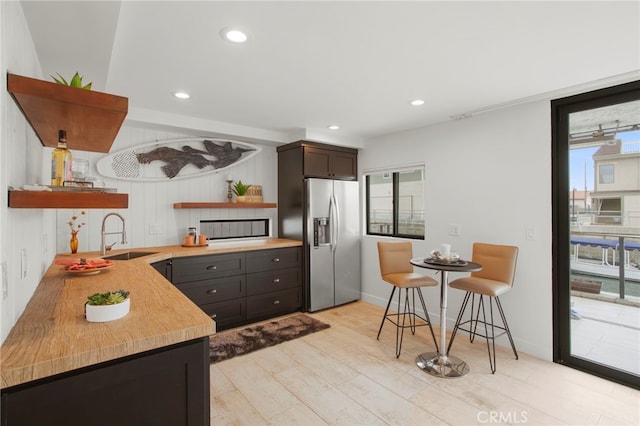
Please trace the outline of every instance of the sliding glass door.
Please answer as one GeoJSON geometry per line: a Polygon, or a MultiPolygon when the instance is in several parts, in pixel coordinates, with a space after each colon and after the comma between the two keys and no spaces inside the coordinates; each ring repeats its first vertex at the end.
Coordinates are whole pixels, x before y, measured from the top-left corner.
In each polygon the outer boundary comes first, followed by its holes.
{"type": "Polygon", "coordinates": [[[553,160],[554,348],[555,361],[638,388],[640,382],[640,81],[552,101],[553,160]]]}

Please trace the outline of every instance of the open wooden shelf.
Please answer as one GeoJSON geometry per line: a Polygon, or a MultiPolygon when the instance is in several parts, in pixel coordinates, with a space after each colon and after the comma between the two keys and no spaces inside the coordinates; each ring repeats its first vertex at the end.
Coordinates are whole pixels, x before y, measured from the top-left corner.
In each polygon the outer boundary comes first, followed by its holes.
{"type": "Polygon", "coordinates": [[[12,208],[83,208],[87,209],[96,208],[128,208],[128,194],[101,192],[76,192],[22,191],[10,190],[8,196],[8,205],[12,208]]]}
{"type": "Polygon", "coordinates": [[[71,87],[8,73],[7,78],[7,88],[44,146],[56,148],[58,140],[58,131],[62,129],[67,131],[67,147],[71,150],[78,150],[108,153],[128,112],[128,98],[100,92],[71,87]]]}
{"type": "Polygon", "coordinates": [[[214,202],[180,202],[173,204],[174,209],[180,209],[203,208],[274,208],[278,207],[276,203],[252,203],[248,202],[240,203],[214,202]]]}

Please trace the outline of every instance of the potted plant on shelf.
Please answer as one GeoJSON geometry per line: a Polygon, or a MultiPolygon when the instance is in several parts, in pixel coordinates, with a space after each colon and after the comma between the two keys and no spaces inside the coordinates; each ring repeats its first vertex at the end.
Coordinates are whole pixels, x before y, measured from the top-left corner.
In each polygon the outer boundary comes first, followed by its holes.
{"type": "Polygon", "coordinates": [[[117,291],[102,293],[96,293],[88,297],[88,300],[85,305],[85,316],[88,322],[105,322],[115,320],[124,317],[130,311],[130,303],[129,292],[124,290],[117,290],[117,291]]]}
{"type": "Polygon", "coordinates": [[[241,203],[246,201],[246,194],[251,185],[244,185],[241,180],[240,180],[234,184],[232,188],[232,190],[236,195],[236,201],[241,203]]]}
{"type": "Polygon", "coordinates": [[[77,71],[69,82],[63,77],[58,73],[58,78],[51,76],[57,84],[68,86],[76,88],[80,88],[86,90],[91,90],[92,84],[93,83],[83,84],[83,78],[77,71]]]}

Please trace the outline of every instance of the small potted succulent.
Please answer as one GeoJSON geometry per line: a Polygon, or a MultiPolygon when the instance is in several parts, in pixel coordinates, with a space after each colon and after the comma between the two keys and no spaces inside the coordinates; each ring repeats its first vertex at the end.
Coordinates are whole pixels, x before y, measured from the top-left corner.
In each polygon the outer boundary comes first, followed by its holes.
{"type": "Polygon", "coordinates": [[[76,88],[80,88],[86,90],[91,90],[92,83],[84,84],[83,79],[82,75],[81,77],[77,71],[69,82],[63,77],[58,73],[58,78],[51,76],[57,84],[63,85],[76,88]]]}
{"type": "Polygon", "coordinates": [[[130,303],[129,292],[124,290],[117,290],[117,291],[102,293],[96,293],[88,297],[88,300],[85,305],[85,316],[88,322],[103,322],[115,320],[126,316],[130,309],[130,303]]]}
{"type": "Polygon", "coordinates": [[[236,195],[236,201],[239,202],[245,202],[246,200],[246,194],[251,185],[244,185],[241,180],[240,180],[234,184],[232,188],[232,190],[236,195]]]}

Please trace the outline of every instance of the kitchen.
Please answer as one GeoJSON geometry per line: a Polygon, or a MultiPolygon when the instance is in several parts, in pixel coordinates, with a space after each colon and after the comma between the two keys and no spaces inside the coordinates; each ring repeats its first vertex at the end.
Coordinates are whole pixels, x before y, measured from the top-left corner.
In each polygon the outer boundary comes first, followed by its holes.
{"type": "MultiPolygon", "coordinates": [[[[414,253],[423,255],[444,241],[451,241],[464,256],[469,256],[471,243],[476,240],[510,241],[522,248],[517,277],[518,295],[509,299],[508,314],[521,351],[545,360],[552,360],[550,174],[548,139],[550,131],[548,99],[558,96],[542,95],[462,120],[447,120],[447,113],[440,124],[368,138],[361,146],[352,142],[350,146],[360,149],[358,160],[361,171],[421,161],[426,163],[426,179],[429,196],[426,213],[427,238],[414,242],[414,253]],[[462,223],[460,237],[451,237],[445,226],[450,223],[462,223]],[[452,197],[445,186],[429,184],[443,181],[454,188],[467,188],[457,197],[452,197]],[[537,240],[526,240],[525,230],[528,226],[537,229],[537,240]],[[516,186],[504,176],[521,176],[516,186]],[[488,171],[480,177],[474,171],[480,167],[488,171]],[[501,215],[494,215],[494,205],[501,205],[501,215]],[[530,306],[539,307],[532,313],[530,306]]],[[[66,223],[73,211],[8,209],[5,191],[0,212],[0,257],[8,283],[7,295],[2,302],[2,336],[4,340],[22,312],[55,254],[67,250],[68,230],[66,223]],[[19,266],[23,250],[28,271],[23,276],[19,266]]],[[[120,212],[126,215],[129,247],[155,247],[179,242],[187,228],[203,217],[234,218],[248,214],[238,209],[203,211],[178,210],[171,208],[173,203],[199,200],[222,201],[226,193],[226,178],[214,174],[209,177],[156,184],[117,182],[118,192],[129,194],[129,208],[120,212]]],[[[48,155],[3,86],[2,109],[3,113],[0,182],[3,188],[41,182],[41,177],[47,175],[48,155]]],[[[135,121],[125,123],[114,144],[113,151],[155,140],[167,140],[191,135],[185,129],[200,132],[217,124],[216,132],[254,139],[273,139],[274,131],[175,116],[154,115],[142,108],[129,114],[135,121]],[[160,124],[175,123],[172,129],[160,124]]],[[[19,2],[2,2],[2,70],[48,80],[48,71],[43,71],[19,2]]],[[[232,170],[233,176],[262,186],[265,200],[275,202],[277,198],[276,143],[266,143],[258,156],[232,170]]],[[[362,300],[382,307],[389,291],[378,275],[375,246],[377,239],[364,236],[361,243],[362,269],[362,300]]],[[[618,58],[607,71],[566,79],[562,88],[597,80],[580,88],[584,91],[637,78],[637,56],[629,55],[626,59],[618,58]]],[[[100,242],[100,222],[108,210],[88,210],[87,225],[79,234],[81,249],[97,250],[100,242]]],[[[613,40],[592,40],[595,46],[631,43],[635,33],[612,35],[613,40]]],[[[256,217],[269,217],[276,223],[276,209],[251,212],[256,217]]],[[[91,162],[91,174],[101,154],[81,152],[91,162]]],[[[428,310],[436,312],[437,299],[428,297],[428,310]]],[[[615,21],[635,14],[615,13],[615,21]]],[[[451,306],[458,305],[461,300],[452,294],[451,306]]],[[[633,44],[624,51],[637,52],[637,46],[633,44]]],[[[620,28],[633,29],[634,21],[620,28]]],[[[337,138],[329,132],[327,143],[337,138]]]]}

